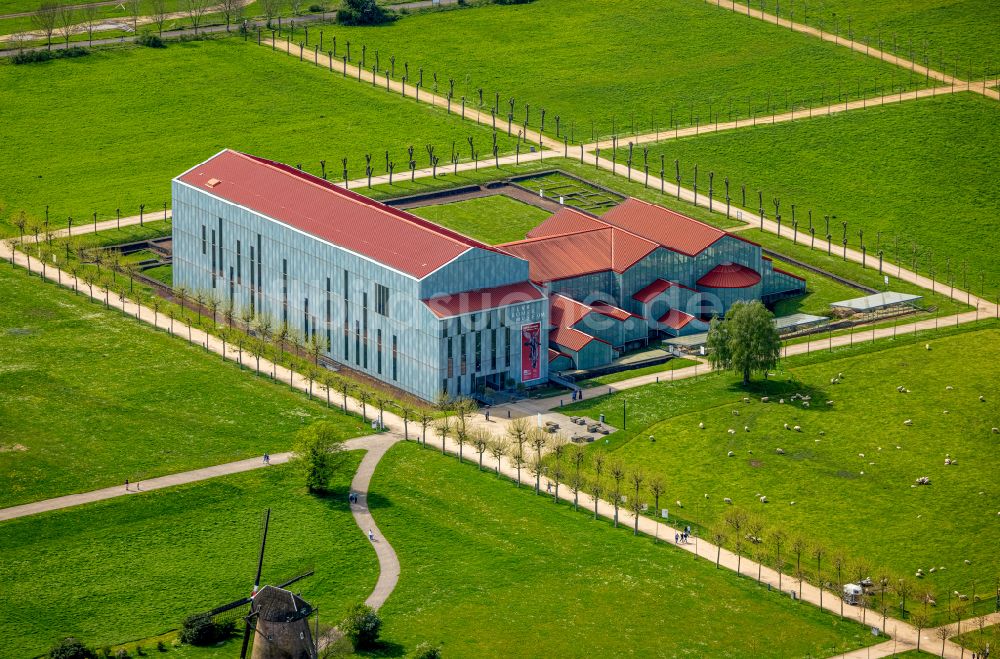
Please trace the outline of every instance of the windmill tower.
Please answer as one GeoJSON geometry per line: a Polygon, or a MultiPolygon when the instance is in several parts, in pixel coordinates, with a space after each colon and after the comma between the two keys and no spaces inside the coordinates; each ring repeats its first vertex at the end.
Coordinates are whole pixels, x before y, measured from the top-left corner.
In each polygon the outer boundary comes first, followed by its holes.
{"type": "Polygon", "coordinates": [[[249,613],[244,617],[245,627],[240,659],[246,659],[253,638],[251,659],[316,659],[318,653],[315,639],[309,628],[309,617],[315,614],[318,632],[318,610],[286,587],[314,573],[310,570],[275,586],[267,585],[260,587],[262,569],[271,509],[267,509],[262,520],[262,537],[256,574],[251,595],[213,609],[207,613],[212,617],[249,606],[249,613]]]}

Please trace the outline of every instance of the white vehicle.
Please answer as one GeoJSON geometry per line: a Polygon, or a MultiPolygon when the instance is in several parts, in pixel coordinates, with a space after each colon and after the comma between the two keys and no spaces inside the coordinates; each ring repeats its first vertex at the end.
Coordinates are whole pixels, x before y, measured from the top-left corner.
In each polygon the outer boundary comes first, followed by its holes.
{"type": "Polygon", "coordinates": [[[851,605],[858,605],[865,590],[858,584],[849,583],[844,585],[842,597],[844,602],[851,605]]]}

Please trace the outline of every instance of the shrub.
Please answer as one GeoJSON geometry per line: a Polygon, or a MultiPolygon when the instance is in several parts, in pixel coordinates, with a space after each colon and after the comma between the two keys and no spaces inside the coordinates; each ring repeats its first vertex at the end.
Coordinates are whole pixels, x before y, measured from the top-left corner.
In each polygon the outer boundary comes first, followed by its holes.
{"type": "Polygon", "coordinates": [[[43,62],[56,59],[81,57],[90,54],[87,49],[80,47],[73,47],[54,51],[46,50],[22,51],[11,57],[12,64],[23,64],[43,62]]]}
{"type": "Polygon", "coordinates": [[[158,652],[165,652],[167,651],[167,647],[163,640],[161,640],[157,642],[156,648],[158,652]]]}
{"type": "Polygon", "coordinates": [[[180,642],[198,646],[207,646],[226,639],[234,633],[236,625],[235,621],[229,621],[225,623],[216,623],[205,613],[191,615],[183,621],[180,637],[180,642]]]}
{"type": "Polygon", "coordinates": [[[48,656],[51,659],[92,659],[96,657],[95,653],[74,637],[67,637],[58,643],[49,651],[48,656]]]}
{"type": "Polygon", "coordinates": [[[412,659],[441,659],[442,655],[440,646],[435,646],[425,641],[419,644],[410,655],[412,659]]]}
{"type": "Polygon", "coordinates": [[[346,637],[350,639],[355,649],[371,648],[377,642],[382,624],[382,619],[375,610],[364,604],[357,604],[351,610],[348,616],[341,625],[341,629],[346,637]]]}
{"type": "Polygon", "coordinates": [[[148,33],[145,33],[137,38],[136,43],[142,46],[153,48],[165,48],[166,44],[164,40],[157,35],[148,33]]]}
{"type": "Polygon", "coordinates": [[[325,11],[325,7],[321,5],[317,4],[313,4],[309,6],[309,12],[314,13],[321,13],[325,11]]]}
{"type": "Polygon", "coordinates": [[[344,25],[377,25],[387,23],[395,20],[395,15],[391,12],[384,9],[376,3],[376,0],[344,0],[344,7],[337,12],[337,21],[344,25]]]}

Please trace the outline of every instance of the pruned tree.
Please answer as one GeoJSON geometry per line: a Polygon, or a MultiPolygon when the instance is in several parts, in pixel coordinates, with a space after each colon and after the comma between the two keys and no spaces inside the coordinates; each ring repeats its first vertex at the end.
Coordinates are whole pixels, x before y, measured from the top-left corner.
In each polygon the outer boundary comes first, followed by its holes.
{"type": "Polygon", "coordinates": [[[925,614],[921,612],[916,612],[911,617],[910,622],[917,631],[917,642],[916,649],[919,653],[922,634],[922,631],[930,626],[930,618],[925,614]]]}
{"type": "Polygon", "coordinates": [[[78,28],[76,21],[76,15],[73,9],[67,5],[60,5],[56,11],[56,20],[57,32],[68,48],[70,39],[76,32],[78,28]]]}
{"type": "Polygon", "coordinates": [[[593,499],[594,511],[594,519],[597,520],[598,516],[598,505],[601,497],[605,490],[602,482],[599,477],[596,477],[588,481],[584,486],[593,499]]]}
{"type": "MultiPolygon", "coordinates": [[[[542,451],[548,443],[548,439],[545,433],[540,429],[535,428],[529,434],[530,443],[535,452],[534,462],[542,465],[542,451]]],[[[540,480],[541,472],[533,472],[531,473],[536,477],[535,484],[535,495],[539,494],[540,488],[540,480]]]]}
{"type": "Polygon", "coordinates": [[[265,19],[267,28],[270,29],[271,25],[273,19],[278,16],[281,6],[283,0],[259,0],[258,5],[261,12],[265,19]]]}
{"type": "Polygon", "coordinates": [[[629,482],[631,486],[631,494],[632,498],[629,504],[630,512],[632,512],[634,517],[634,535],[638,535],[639,516],[642,510],[642,503],[641,498],[642,486],[645,481],[645,474],[638,468],[629,474],[629,482]]]}
{"type": "Polygon", "coordinates": [[[720,566],[722,544],[726,541],[726,534],[720,526],[712,531],[712,539],[717,548],[717,557],[716,566],[718,570],[720,566]]]}
{"type": "Polygon", "coordinates": [[[816,576],[820,599],[820,608],[823,609],[823,601],[824,583],[822,579],[822,560],[826,554],[826,549],[821,545],[817,545],[813,548],[812,557],[816,560],[817,568],[817,572],[816,576]]]}
{"type": "Polygon", "coordinates": [[[58,15],[61,7],[56,3],[50,0],[46,0],[31,14],[31,25],[47,39],[47,49],[51,49],[52,36],[55,31],[58,24],[58,15]]]}
{"type": "Polygon", "coordinates": [[[475,428],[472,433],[472,444],[479,455],[479,471],[482,471],[483,467],[483,457],[485,453],[490,446],[492,437],[490,432],[484,428],[475,428]]]}
{"type": "Polygon", "coordinates": [[[740,566],[743,544],[743,531],[747,521],[747,512],[739,508],[732,508],[726,514],[724,520],[727,526],[733,530],[735,550],[738,558],[737,573],[740,573],[740,566]]]}
{"type": "MultiPolygon", "coordinates": [[[[796,557],[796,574],[801,575],[803,574],[801,563],[802,554],[807,548],[807,541],[801,536],[796,536],[792,541],[791,548],[796,557]]],[[[799,597],[801,600],[802,590],[802,577],[798,576],[799,588],[799,597]]]]}
{"type": "Polygon", "coordinates": [[[426,446],[427,435],[427,431],[433,422],[434,417],[430,410],[426,408],[420,408],[418,419],[421,427],[421,440],[423,445],[426,446]]]}
{"type": "Polygon", "coordinates": [[[132,34],[138,34],[137,27],[138,29],[138,19],[142,14],[142,4],[141,0],[125,0],[125,5],[132,22],[132,34]]]}
{"type": "Polygon", "coordinates": [[[654,511],[656,515],[659,515],[660,508],[659,507],[659,498],[665,491],[665,484],[661,476],[653,476],[650,480],[648,486],[650,493],[653,497],[654,501],[654,511]]]}
{"type": "Polygon", "coordinates": [[[450,417],[445,416],[437,420],[435,428],[437,433],[441,440],[441,451],[442,455],[445,454],[445,444],[448,437],[452,432],[451,422],[450,417]]]}
{"type": "Polygon", "coordinates": [[[192,24],[196,35],[198,34],[198,30],[203,19],[210,7],[211,0],[185,0],[185,11],[192,24]]]}
{"type": "Polygon", "coordinates": [[[500,474],[501,462],[502,458],[509,452],[510,445],[507,439],[502,436],[492,436],[488,447],[491,456],[496,462],[496,475],[498,478],[500,474]]]}
{"type": "Polygon", "coordinates": [[[530,475],[534,477],[536,482],[535,495],[539,495],[540,491],[539,486],[541,477],[546,471],[546,467],[543,461],[537,456],[532,456],[529,462],[528,467],[530,475]]]}
{"type": "Polygon", "coordinates": [[[751,374],[764,372],[775,367],[780,357],[781,340],[773,321],[774,316],[758,299],[750,302],[736,301],[727,312],[724,323],[713,317],[707,337],[707,346],[709,350],[709,361],[713,368],[729,370],[741,374],[744,386],[749,385],[751,374]]]}
{"type": "Polygon", "coordinates": [[[159,36],[162,37],[163,29],[169,14],[166,0],[151,0],[150,11],[150,18],[157,28],[159,36]]]}
{"type": "Polygon", "coordinates": [[[526,463],[526,456],[523,445],[515,443],[512,447],[510,457],[512,464],[515,468],[517,473],[516,486],[519,488],[521,484],[521,471],[526,463]]]}
{"type": "Polygon", "coordinates": [[[614,460],[611,465],[609,473],[612,479],[613,485],[610,494],[614,508],[614,527],[618,526],[619,511],[621,500],[623,496],[622,485],[626,475],[624,464],[621,460],[614,460]]]}
{"type": "Polygon", "coordinates": [[[763,542],[763,534],[765,526],[764,518],[757,514],[748,514],[746,522],[747,535],[747,539],[754,547],[754,552],[757,556],[758,570],[758,583],[762,578],[762,565],[764,561],[765,554],[762,546],[763,542]]]}

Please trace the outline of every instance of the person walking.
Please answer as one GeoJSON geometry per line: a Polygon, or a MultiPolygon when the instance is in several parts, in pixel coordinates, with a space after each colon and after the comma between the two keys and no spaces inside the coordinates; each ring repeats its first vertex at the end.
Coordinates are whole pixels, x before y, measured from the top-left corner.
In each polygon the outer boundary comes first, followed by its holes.
{"type": "Polygon", "coordinates": [[[374,542],[374,534],[372,529],[369,529],[368,536],[370,541],[374,542]]]}
{"type": "Polygon", "coordinates": [[[126,477],[125,481],[124,486],[125,484],[125,491],[128,492],[129,490],[129,481],[126,477]]]}
{"type": "Polygon", "coordinates": [[[268,453],[266,451],[263,456],[263,464],[268,465],[269,465],[270,461],[270,457],[268,453]]]}

